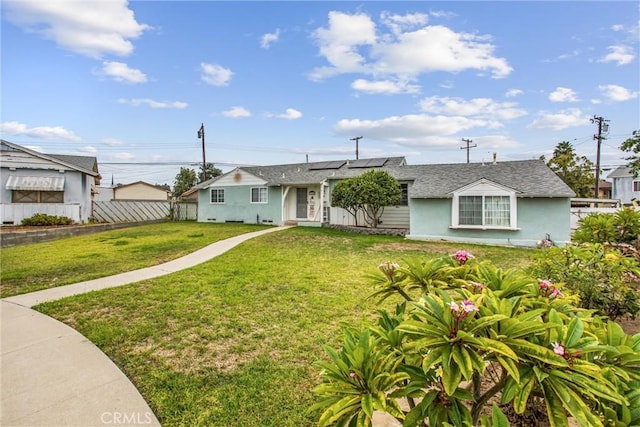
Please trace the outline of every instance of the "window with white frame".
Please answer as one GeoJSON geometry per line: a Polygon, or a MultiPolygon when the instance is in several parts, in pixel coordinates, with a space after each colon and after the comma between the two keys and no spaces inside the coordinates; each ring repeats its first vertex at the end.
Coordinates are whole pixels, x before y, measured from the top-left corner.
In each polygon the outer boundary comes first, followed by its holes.
{"type": "Polygon", "coordinates": [[[255,188],[251,188],[251,203],[267,203],[268,201],[268,192],[267,187],[253,187],[255,188]]]}
{"type": "Polygon", "coordinates": [[[211,188],[210,191],[210,203],[215,204],[223,204],[225,201],[225,193],[223,188],[211,188]]]}
{"type": "Polygon", "coordinates": [[[515,229],[517,226],[516,211],[517,213],[515,192],[504,188],[496,187],[486,183],[480,184],[454,193],[452,211],[452,227],[457,228],[482,228],[515,229]]]}

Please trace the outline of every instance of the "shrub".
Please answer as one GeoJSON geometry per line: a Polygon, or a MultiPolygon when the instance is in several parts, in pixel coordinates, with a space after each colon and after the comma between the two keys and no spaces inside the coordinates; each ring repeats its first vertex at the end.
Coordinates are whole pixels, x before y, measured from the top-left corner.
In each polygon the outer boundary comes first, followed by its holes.
{"type": "Polygon", "coordinates": [[[65,225],[69,225],[73,223],[72,219],[65,216],[57,216],[40,213],[32,216],[21,221],[21,225],[26,226],[46,226],[65,225]]]}
{"type": "Polygon", "coordinates": [[[577,243],[618,243],[637,244],[640,233],[640,211],[629,207],[625,207],[618,210],[615,214],[605,213],[591,213],[579,220],[578,227],[574,233],[573,237],[573,241],[577,243]]]}
{"type": "Polygon", "coordinates": [[[599,314],[604,315],[613,320],[625,316],[635,317],[640,311],[640,259],[636,258],[631,247],[626,248],[629,255],[623,253],[615,247],[601,244],[585,244],[583,245],[570,245],[563,248],[554,247],[542,251],[530,269],[531,274],[540,277],[544,277],[556,283],[562,283],[570,290],[577,294],[579,298],[579,307],[596,310],[599,314]]]}
{"type": "Polygon", "coordinates": [[[319,399],[310,409],[320,412],[318,425],[370,426],[374,411],[386,412],[407,426],[435,426],[508,425],[508,418],[516,425],[524,425],[522,417],[537,407],[545,413],[551,426],[568,426],[568,417],[574,417],[580,426],[631,425],[640,419],[640,400],[637,387],[640,380],[640,334],[628,337],[619,326],[575,305],[576,298],[563,293],[560,287],[547,280],[537,280],[523,270],[502,270],[487,262],[479,262],[463,250],[451,256],[432,260],[413,260],[402,266],[391,262],[382,264],[370,278],[380,299],[400,298],[393,315],[381,309],[377,322],[344,329],[344,343],[341,349],[326,348],[330,360],[320,362],[322,382],[313,389],[319,399]],[[407,406],[399,405],[399,399],[406,399],[407,406]]]}

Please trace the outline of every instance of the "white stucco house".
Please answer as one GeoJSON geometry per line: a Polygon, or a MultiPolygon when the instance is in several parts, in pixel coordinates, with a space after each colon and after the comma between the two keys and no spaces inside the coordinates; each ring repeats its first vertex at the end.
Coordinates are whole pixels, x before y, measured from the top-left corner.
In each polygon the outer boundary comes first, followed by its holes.
{"type": "Polygon", "coordinates": [[[612,199],[620,200],[620,203],[624,205],[631,205],[635,201],[640,201],[640,176],[634,178],[630,168],[627,166],[619,166],[608,175],[607,178],[612,181],[612,191],[611,195],[612,199]]]}
{"type": "Polygon", "coordinates": [[[77,223],[87,222],[91,215],[93,191],[101,180],[96,157],[53,154],[44,154],[5,140],[0,140],[0,223],[4,225],[19,225],[23,219],[38,213],[68,217],[77,223]]]}

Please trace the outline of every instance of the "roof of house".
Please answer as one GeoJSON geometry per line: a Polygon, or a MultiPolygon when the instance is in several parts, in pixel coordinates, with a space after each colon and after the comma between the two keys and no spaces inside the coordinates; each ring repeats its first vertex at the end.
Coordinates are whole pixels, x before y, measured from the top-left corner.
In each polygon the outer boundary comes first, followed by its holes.
{"type": "Polygon", "coordinates": [[[114,187],[114,190],[116,190],[136,185],[142,185],[154,188],[155,189],[169,193],[172,192],[167,188],[162,186],[156,185],[151,184],[143,181],[139,181],[131,183],[125,184],[124,184],[114,187]]]}
{"type": "Polygon", "coordinates": [[[410,165],[399,168],[388,168],[389,172],[398,180],[414,180],[409,192],[409,197],[418,198],[433,198],[450,197],[454,191],[484,179],[514,190],[522,197],[575,197],[575,193],[541,160],[525,160],[521,161],[508,161],[492,163],[466,163],[419,165],[410,165]]]}
{"type": "Polygon", "coordinates": [[[626,166],[619,166],[608,175],[607,178],[625,178],[632,177],[631,168],[625,165],[626,166]]]}
{"type": "Polygon", "coordinates": [[[1,144],[11,149],[23,152],[35,157],[53,162],[101,179],[98,169],[96,157],[84,156],[61,155],[55,154],[44,154],[5,140],[0,140],[1,144]]]}
{"type": "MultiPolygon", "coordinates": [[[[394,158],[370,159],[369,166],[362,167],[365,161],[353,165],[353,161],[319,162],[282,165],[242,167],[238,168],[265,180],[268,186],[311,184],[317,184],[324,180],[343,179],[353,177],[373,168],[381,168],[387,171],[399,181],[413,181],[408,197],[417,198],[440,198],[451,197],[454,191],[484,179],[514,190],[522,197],[575,197],[575,193],[541,160],[510,161],[491,163],[472,163],[408,165],[403,157],[394,158]]],[[[202,183],[188,191],[184,195],[210,186],[222,177],[217,177],[202,183]]]]}
{"type": "Polygon", "coordinates": [[[185,197],[201,189],[205,189],[224,176],[239,170],[245,171],[266,181],[268,186],[312,184],[317,184],[329,178],[335,177],[343,179],[359,175],[364,171],[374,168],[398,166],[406,164],[405,157],[385,157],[381,158],[354,160],[342,160],[276,165],[238,167],[232,171],[205,181],[185,192],[180,196],[185,197]]]}

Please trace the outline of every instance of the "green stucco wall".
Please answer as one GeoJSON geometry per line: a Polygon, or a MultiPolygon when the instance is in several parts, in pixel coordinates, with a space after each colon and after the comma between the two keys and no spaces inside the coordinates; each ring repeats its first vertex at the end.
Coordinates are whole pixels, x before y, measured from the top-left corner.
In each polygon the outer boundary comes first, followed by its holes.
{"type": "Polygon", "coordinates": [[[452,199],[411,199],[410,204],[410,232],[407,237],[413,239],[440,240],[534,247],[547,233],[556,244],[563,245],[570,241],[570,199],[542,198],[517,198],[517,222],[518,230],[499,230],[451,229],[452,199]]]}
{"type": "Polygon", "coordinates": [[[224,187],[225,193],[225,202],[222,204],[214,204],[210,203],[210,189],[199,190],[198,217],[198,222],[237,222],[282,225],[281,208],[281,187],[268,187],[268,203],[262,204],[250,203],[251,189],[256,186],[228,186],[224,187]]]}

